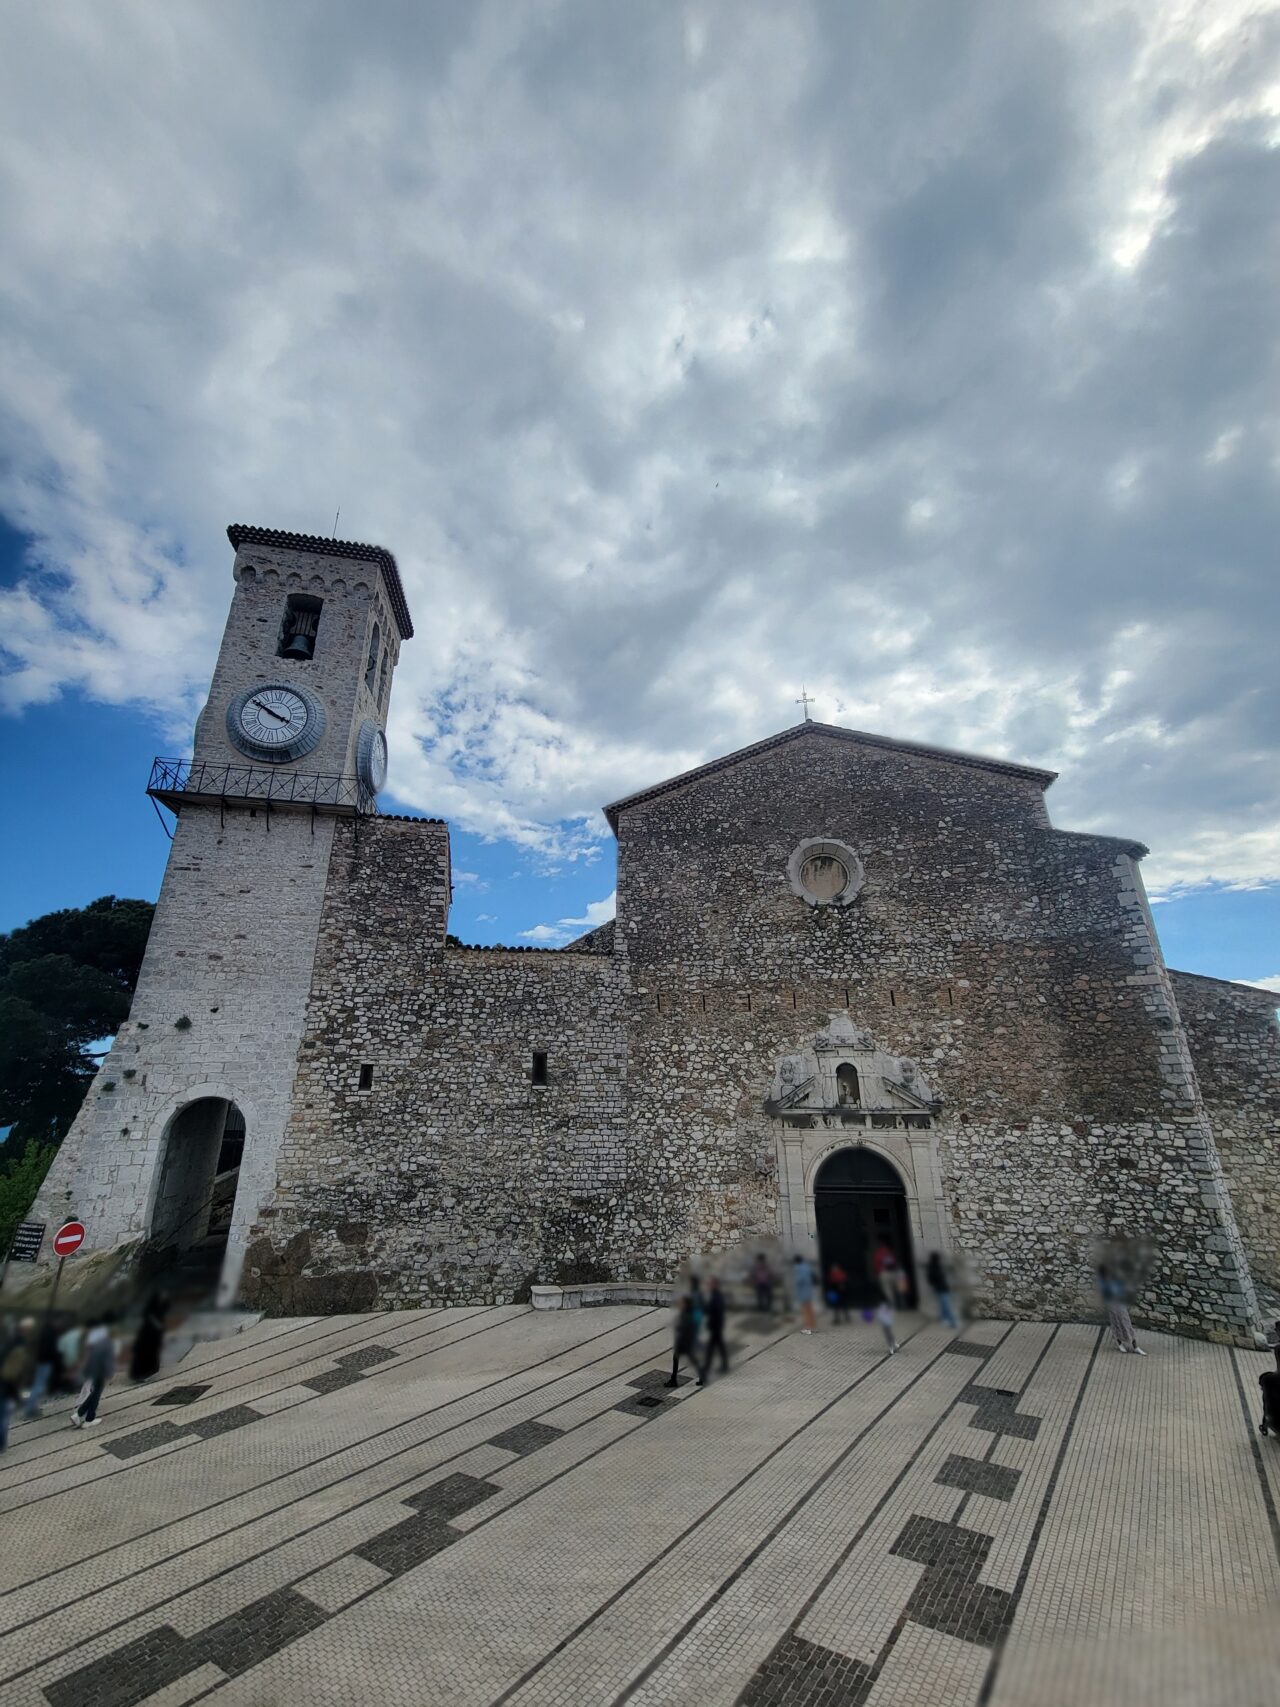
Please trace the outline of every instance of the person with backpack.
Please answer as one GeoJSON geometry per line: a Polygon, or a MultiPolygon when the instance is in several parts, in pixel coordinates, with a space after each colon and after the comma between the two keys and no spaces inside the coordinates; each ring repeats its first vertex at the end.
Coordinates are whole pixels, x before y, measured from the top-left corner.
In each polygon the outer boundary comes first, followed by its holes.
{"type": "Polygon", "coordinates": [[[105,1385],[115,1371],[115,1348],[108,1320],[104,1319],[95,1323],[90,1327],[85,1343],[83,1375],[89,1391],[72,1412],[70,1421],[73,1427],[95,1426],[101,1419],[97,1417],[97,1409],[105,1385]]]}
{"type": "Polygon", "coordinates": [[[926,1269],[927,1283],[935,1295],[943,1324],[953,1329],[958,1329],[959,1324],[955,1315],[951,1299],[950,1283],[939,1252],[933,1251],[930,1255],[926,1269]]]}

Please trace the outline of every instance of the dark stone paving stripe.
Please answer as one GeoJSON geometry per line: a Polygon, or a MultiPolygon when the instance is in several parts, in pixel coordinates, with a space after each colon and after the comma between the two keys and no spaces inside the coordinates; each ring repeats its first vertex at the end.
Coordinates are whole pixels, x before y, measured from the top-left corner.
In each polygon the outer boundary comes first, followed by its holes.
{"type": "Polygon", "coordinates": [[[43,1692],[51,1707],[78,1707],[89,1701],[96,1707],[135,1707],[154,1693],[210,1662],[230,1677],[239,1676],[325,1621],[325,1613],[290,1587],[260,1597],[196,1635],[185,1639],[166,1624],[44,1687],[43,1692]]]}
{"type": "MultiPolygon", "coordinates": [[[[263,1597],[186,1641],[166,1624],[43,1688],[51,1707],[66,1707],[85,1698],[79,1691],[97,1689],[99,1679],[106,1707],[131,1707],[165,1685],[210,1661],[230,1676],[239,1675],[326,1620],[329,1615],[290,1586],[263,1597]]],[[[457,1471],[425,1486],[401,1502],[414,1508],[414,1515],[392,1524],[340,1557],[357,1556],[383,1571],[391,1581],[463,1539],[468,1532],[454,1529],[447,1520],[504,1491],[500,1485],[457,1471]]],[[[567,1432],[530,1421],[507,1432],[522,1435],[528,1452],[567,1432]]]]}
{"type": "MultiPolygon", "coordinates": [[[[1036,1555],[1046,1519],[1103,1339],[1103,1332],[1099,1328],[1090,1358],[1069,1416],[1040,1506],[1012,1595],[1014,1612],[1021,1599],[1036,1555]]],[[[992,1657],[978,1697],[978,1707],[983,1707],[989,1702],[1003,1654],[1003,1637],[993,1645],[992,1657]]]]}
{"type": "Polygon", "coordinates": [[[150,1402],[154,1406],[183,1406],[193,1403],[210,1390],[212,1383],[175,1387],[150,1402]]]}
{"type": "MultiPolygon", "coordinates": [[[[456,1531],[448,1523],[446,1518],[459,1514],[492,1495],[503,1491],[499,1486],[462,1473],[454,1473],[421,1489],[401,1502],[415,1507],[415,1515],[391,1526],[351,1551],[387,1574],[387,1580],[392,1580],[428,1560],[475,1531],[456,1531]]],[[[291,1618],[273,1617],[273,1626],[278,1625],[286,1632],[270,1651],[275,1651],[326,1620],[327,1615],[303,1595],[299,1595],[290,1587],[263,1598],[263,1602],[255,1602],[247,1611],[270,1602],[280,1602],[285,1595],[305,1607],[305,1628],[294,1628],[291,1618]]],[[[205,1632],[190,1641],[186,1646],[187,1653],[197,1655],[194,1660],[183,1665],[173,1676],[180,1677],[197,1666],[211,1660],[223,1670],[229,1670],[229,1665],[214,1648],[210,1640],[213,1632],[205,1632]]],[[[489,1521],[495,1521],[507,1512],[605,1451],[610,1450],[629,1435],[623,1435],[604,1444],[577,1464],[568,1467],[538,1486],[529,1490],[493,1515],[489,1521]]],[[[52,1707],[70,1707],[73,1696],[60,1697],[55,1705],[48,1689],[60,1690],[73,1682],[80,1685],[101,1661],[92,1666],[84,1667],[49,1686],[44,1691],[52,1707]]],[[[107,1667],[143,1643],[156,1641],[157,1632],[124,1645],[106,1658],[107,1667]]],[[[344,1613],[384,1585],[378,1584],[341,1609],[344,1613]]],[[[135,1707],[135,1702],[146,1698],[140,1695],[125,1702],[110,1701],[107,1707],[135,1707]]],[[[233,1625],[244,1617],[244,1613],[238,1613],[225,1620],[215,1630],[233,1625]]],[[[219,1686],[215,1685],[191,1697],[192,1703],[200,1701],[219,1686]]],[[[168,1675],[157,1684],[148,1686],[148,1693],[174,1679],[168,1675]]],[[[614,1376],[599,1384],[606,1385],[619,1378],[614,1376]]],[[[554,1434],[568,1433],[574,1430],[554,1430],[554,1434]]],[[[160,1626],[160,1630],[171,1634],[169,1626],[160,1626]]],[[[574,1426],[583,1427],[595,1417],[574,1426]]],[[[269,1653],[261,1653],[258,1658],[269,1658],[269,1653]]],[[[249,1561],[239,1561],[233,1569],[249,1561]]],[[[227,1657],[234,1661],[235,1654],[227,1657]]],[[[48,1659],[41,1664],[53,1663],[48,1659]]],[[[762,1346],[760,1351],[770,1348],[762,1346]]]]}
{"type": "MultiPolygon", "coordinates": [[[[109,1387],[105,1395],[107,1406],[103,1421],[110,1431],[111,1424],[119,1424],[125,1412],[137,1410],[143,1415],[149,1407],[176,1402],[169,1395],[161,1394],[154,1399],[138,1398],[128,1387],[116,1390],[109,1387]]],[[[58,1430],[57,1444],[51,1445],[47,1451],[32,1454],[9,1465],[0,1462],[0,1474],[7,1469],[17,1471],[29,1465],[37,1465],[72,1451],[85,1443],[80,1438],[70,1441],[65,1440],[65,1430],[58,1430]]],[[[35,1474],[14,1479],[9,1488],[16,1486],[20,1480],[23,1485],[83,1467],[86,1461],[82,1460],[59,1468],[39,1470],[35,1474]]],[[[442,1326],[409,1335],[395,1351],[386,1352],[389,1357],[400,1356],[402,1351],[447,1330],[449,1323],[442,1326]]],[[[331,1338],[340,1333],[354,1333],[358,1326],[349,1322],[342,1326],[300,1343],[294,1350],[317,1345],[321,1339],[331,1338]]],[[[295,1357],[280,1373],[288,1375],[290,1368],[296,1368],[309,1362],[321,1360],[330,1354],[321,1350],[315,1351],[308,1349],[304,1355],[295,1357]]],[[[264,1375],[253,1375],[246,1380],[229,1383],[218,1396],[225,1397],[245,1386],[258,1384],[264,1379],[264,1375]]],[[[259,1358],[249,1360],[243,1365],[226,1373],[235,1375],[257,1363],[270,1361],[271,1353],[267,1352],[259,1358]]],[[[109,1432],[106,1440],[96,1436],[90,1443],[107,1449],[109,1441],[122,1438],[121,1434],[109,1432]]],[[[199,1396],[212,1387],[213,1383],[207,1383],[201,1388],[174,1388],[173,1393],[193,1393],[199,1396]]],[[[418,1319],[418,1324],[444,1313],[442,1309],[423,1312],[418,1319]]],[[[270,1392],[274,1393],[290,1386],[301,1384],[290,1379],[280,1381],[279,1385],[271,1387],[270,1392]]],[[[376,1325],[366,1330],[379,1333],[387,1332],[385,1320],[379,1319],[376,1325]]],[[[361,1348],[357,1347],[348,1353],[335,1357],[338,1362],[357,1355],[361,1348]]],[[[6,1509],[13,1511],[21,1510],[35,1501],[26,1501],[21,1504],[6,1509]]],[[[58,1489],[49,1494],[36,1497],[40,1498],[53,1497],[68,1490],[58,1489]]],[[[73,1486],[80,1487],[97,1478],[91,1477],[73,1486]]],[[[278,1336],[279,1340],[288,1340],[294,1330],[289,1333],[278,1336]]],[[[34,1438],[49,1439],[51,1430],[34,1438]]],[[[182,1398],[181,1403],[194,1402],[194,1399],[182,1398]]],[[[23,1445],[22,1440],[14,1440],[13,1445],[23,1445]]],[[[9,1490],[0,1486],[0,1494],[9,1490]]],[[[373,1361],[386,1361],[385,1357],[373,1361]]],[[[488,1313],[482,1309],[477,1314],[488,1313]]],[[[313,1326],[309,1323],[302,1326],[313,1326]]]]}
{"type": "Polygon", "coordinates": [[[873,1668],[788,1632],[756,1673],[739,1700],[740,1707],[787,1707],[800,1702],[819,1702],[835,1707],[863,1707],[875,1679],[873,1668]]]}
{"type": "Polygon", "coordinates": [[[1018,1469],[1001,1467],[985,1461],[954,1454],[949,1456],[934,1479],[936,1483],[1007,1502],[1013,1495],[1021,1474],[1018,1469]]]}
{"type": "MultiPolygon", "coordinates": [[[[708,1508],[544,1656],[495,1699],[490,1707],[502,1707],[552,1660],[625,1596],[630,1590],[800,1435],[888,1362],[887,1352],[763,1457],[708,1508]]],[[[943,1356],[940,1350],[891,1402],[851,1441],[830,1467],[794,1503],[764,1539],[748,1555],[720,1587],[681,1628],[656,1659],[639,1674],[616,1699],[624,1702],[650,1675],[711,1606],[721,1597],[795,1515],[815,1494],[866,1435],[943,1356]]]]}
{"type": "MultiPolygon", "coordinates": [[[[1015,1592],[989,1588],[975,1581],[994,1539],[985,1533],[960,1528],[959,1519],[968,1503],[970,1489],[951,1524],[919,1516],[909,1519],[890,1551],[922,1563],[926,1569],[870,1669],[870,1687],[879,1677],[907,1621],[912,1621],[997,1651],[1014,1617],[1028,1562],[1015,1592]]],[[[991,1389],[972,1382],[947,1407],[921,1443],[922,1451],[960,1402],[979,1407],[970,1427],[987,1429],[994,1436],[987,1454],[991,1456],[1003,1431],[1034,1440],[1042,1420],[1018,1413],[1017,1408],[1059,1333],[1056,1325],[1019,1390],[991,1389]]],[[[912,1467],[907,1464],[789,1626],[793,1635],[912,1467]]],[[[802,1687],[788,1699],[788,1707],[827,1707],[823,1697],[802,1687]]],[[[1096,1355],[1096,1342],[1076,1400],[1075,1417],[1096,1355]]],[[[735,1707],[744,1707],[745,1690],[735,1707]]],[[[997,1468],[980,1461],[981,1470],[997,1468]]],[[[985,1348],[988,1358],[998,1348],[985,1348]]],[[[1031,1545],[1038,1539],[1038,1524],[1031,1545]]]]}
{"type": "Polygon", "coordinates": [[[514,1453],[522,1457],[561,1437],[565,1433],[562,1429],[536,1421],[529,1421],[514,1426],[492,1437],[488,1444],[514,1453]]]}
{"type": "MultiPolygon", "coordinates": [[[[212,1373],[216,1379],[240,1375],[243,1371],[263,1362],[272,1362],[281,1349],[298,1365],[330,1354],[323,1351],[308,1351],[304,1356],[296,1355],[301,1348],[314,1346],[341,1333],[356,1333],[360,1327],[359,1323],[348,1322],[297,1342],[291,1350],[284,1344],[295,1335],[317,1327],[315,1320],[307,1320],[267,1341],[272,1349],[263,1350],[261,1354],[219,1374],[212,1365],[256,1347],[237,1345],[237,1336],[231,1336],[223,1343],[226,1348],[199,1362],[198,1371],[201,1375],[212,1373]]],[[[108,1414],[109,1420],[116,1421],[126,1412],[137,1409],[141,1415],[147,1407],[170,1402],[165,1392],[154,1398],[148,1395],[175,1377],[175,1369],[136,1386],[108,1387],[105,1398],[111,1402],[108,1414]]],[[[72,1449],[78,1442],[66,1442],[62,1429],[45,1431],[25,1438],[30,1442],[45,1441],[50,1443],[47,1451],[33,1454],[19,1462],[23,1464],[34,1464],[72,1449]]],[[[229,1383],[222,1396],[264,1379],[260,1375],[229,1383]]],[[[365,1331],[380,1332],[386,1331],[380,1319],[365,1331]]],[[[423,1312],[420,1319],[424,1320],[443,1312],[434,1310],[423,1312]]],[[[208,1381],[200,1388],[201,1393],[211,1388],[216,1382],[208,1381]]],[[[187,1390],[180,1386],[170,1390],[176,1394],[187,1390]]]]}
{"type": "MultiPolygon", "coordinates": [[[[119,1474],[129,1467],[126,1465],[114,1470],[109,1470],[100,1475],[89,1476],[78,1482],[37,1495],[30,1499],[6,1508],[0,1513],[0,1517],[7,1517],[13,1513],[23,1511],[35,1504],[45,1500],[60,1498],[67,1494],[76,1492],[88,1486],[95,1485],[111,1476],[119,1474]]],[[[482,1333],[490,1331],[518,1318],[509,1315],[499,1322],[489,1324],[471,1334],[460,1335],[454,1340],[446,1341],[443,1345],[430,1347],[423,1350],[414,1352],[409,1356],[401,1356],[399,1352],[395,1353],[401,1368],[424,1357],[434,1355],[439,1351],[448,1349],[482,1333]]],[[[28,1479],[35,1481],[81,1468],[92,1467],[94,1461],[82,1461],[74,1465],[65,1466],[63,1470],[46,1471],[28,1479]]],[[[443,1326],[414,1337],[403,1342],[405,1347],[410,1347],[425,1339],[433,1339],[437,1334],[448,1331],[448,1323],[443,1326]]],[[[33,1582],[43,1580],[43,1577],[29,1579],[25,1583],[0,1591],[0,1601],[6,1595],[28,1586],[33,1582]]],[[[273,1387],[269,1392],[274,1393],[289,1387],[304,1384],[293,1380],[281,1382],[280,1387],[273,1387]]],[[[477,1312],[476,1317],[464,1318],[467,1322],[480,1316],[491,1314],[495,1306],[477,1312]]],[[[108,1445],[108,1440],[96,1440],[92,1443],[101,1446],[105,1449],[108,1445]]],[[[56,1574],[57,1570],[70,1568],[63,1565],[44,1575],[56,1574]]],[[[108,1436],[109,1441],[128,1437],[108,1436]]],[[[351,1381],[344,1379],[339,1385],[349,1385],[351,1381]]],[[[248,1385],[253,1383],[243,1383],[239,1385],[248,1385]]],[[[234,1387],[226,1391],[235,1391],[234,1387]]],[[[299,1360],[305,1362],[312,1359],[299,1360]]],[[[52,1456],[48,1454],[41,1456],[52,1456]]]]}
{"type": "MultiPolygon", "coordinates": [[[[90,1641],[98,1641],[115,1630],[135,1622],[141,1617],[159,1612],[162,1607],[236,1571],[264,1556],[301,1539],[315,1530],[322,1527],[333,1518],[331,1513],[326,1513],[325,1517],[312,1524],[303,1527],[282,1541],[270,1544],[257,1552],[236,1560],[231,1564],[211,1573],[199,1582],[188,1586],[160,1598],[151,1607],[125,1616],[106,1626],[92,1635],[75,1641],[59,1652],[47,1655],[37,1661],[13,1671],[3,1681],[14,1682],[67,1656],[90,1641]]],[[[650,1327],[642,1332],[633,1340],[611,1350],[602,1353],[573,1369],[567,1370],[550,1378],[540,1389],[534,1389],[532,1393],[520,1395],[513,1399],[502,1400],[491,1409],[496,1411],[501,1410],[512,1404],[521,1402],[521,1399],[532,1397],[537,1391],[544,1391],[575,1375],[582,1374],[597,1363],[618,1355],[641,1343],[648,1338],[652,1338],[656,1332],[665,1332],[664,1328],[650,1327]]],[[[570,1466],[522,1495],[502,1510],[511,1509],[572,1472],[602,1452],[610,1449],[619,1442],[615,1440],[606,1443],[575,1465],[570,1466]]],[[[316,1497],[317,1492],[328,1493],[331,1489],[366,1473],[370,1466],[362,1466],[337,1479],[320,1490],[312,1490],[303,1495],[297,1496],[295,1500],[285,1502],[266,1515],[273,1516],[290,1505],[316,1497]]],[[[160,1565],[167,1564],[189,1552],[195,1551],[210,1542],[200,1541],[176,1550],[164,1560],[139,1567],[134,1571],[125,1573],[117,1579],[117,1584],[103,1585],[103,1587],[114,1587],[120,1582],[126,1581],[132,1576],[140,1575],[160,1565]]],[[[392,1458],[410,1452],[441,1438],[456,1429],[469,1426],[481,1418],[465,1418],[455,1424],[451,1424],[436,1435],[430,1437],[424,1442],[416,1442],[389,1456],[392,1458]]],[[[395,1492],[394,1488],[379,1491],[365,1499],[356,1501],[352,1506],[348,1507],[343,1515],[347,1515],[395,1492]]],[[[585,1341],[580,1341],[574,1349],[581,1349],[609,1336],[617,1332],[619,1324],[588,1337],[585,1341]]],[[[11,1627],[5,1634],[7,1636],[29,1625],[41,1622],[48,1616],[56,1615],[57,1608],[55,1613],[40,1613],[11,1627]]],[[[618,1376],[610,1376],[599,1382],[587,1387],[576,1397],[581,1398],[598,1389],[610,1385],[618,1376]]],[[[635,1326],[639,1323],[664,1313],[654,1308],[620,1326],[635,1326]]],[[[234,1526],[213,1540],[225,1539],[227,1535],[236,1533],[238,1529],[245,1528],[261,1520],[261,1516],[256,1516],[242,1524],[234,1526]]],[[[74,1605],[91,1598],[102,1589],[93,1589],[69,1602],[64,1605],[74,1605]]],[[[552,1358],[543,1358],[536,1364],[528,1366],[521,1370],[513,1372],[514,1376],[556,1360],[552,1358]]],[[[415,1471],[404,1479],[400,1486],[405,1486],[412,1482],[419,1480],[423,1472],[415,1471]]],[[[548,1412],[560,1409],[565,1404],[565,1399],[557,1399],[547,1407],[548,1412]]],[[[576,1424],[573,1429],[562,1431],[569,1434],[579,1427],[583,1427],[603,1413],[597,1413],[580,1424],[576,1424]]],[[[461,1402],[457,1399],[450,1399],[431,1409],[447,1409],[450,1405],[461,1402]]],[[[459,1450],[454,1457],[463,1457],[475,1448],[470,1445],[459,1450]]],[[[486,1385],[491,1387],[513,1377],[507,1374],[486,1385]]],[[[339,1456],[348,1449],[342,1448],[327,1456],[339,1456]]],[[[378,1432],[385,1433],[403,1425],[397,1424],[378,1432]]],[[[304,1576],[315,1573],[309,1572],[298,1578],[299,1583],[304,1580],[304,1576]]],[[[370,1590],[366,1594],[357,1597],[357,1601],[366,1597],[370,1590]]],[[[167,1527],[173,1525],[159,1525],[156,1530],[167,1527]]],[[[59,1570],[75,1569],[73,1567],[60,1567],[59,1570]]],[[[189,1520],[184,1518],[174,1521],[180,1523],[189,1520]]],[[[214,1505],[225,1503],[225,1501],[217,1501],[214,1505]]],[[[501,1516],[503,1512],[497,1512],[494,1516],[501,1516]]],[[[242,1496],[234,1495],[227,1498],[237,1498],[242,1496]]],[[[130,1545],[133,1543],[122,1543],[116,1545],[130,1545]]],[[[108,1548],[101,1551],[106,1552],[113,1550],[108,1548]]],[[[408,1499],[401,1503],[411,1503],[408,1499]]],[[[288,1475],[297,1472],[284,1472],[288,1475]]],[[[37,1582],[44,1579],[31,1579],[37,1582]]],[[[49,1575],[59,1574],[52,1571],[49,1575]]],[[[482,1387],[478,1392],[486,1390],[482,1387]]],[[[624,1434],[620,1439],[626,1439],[624,1434]]],[[[383,1463],[390,1461],[382,1459],[383,1463]]],[[[278,1477],[271,1480],[282,1479],[278,1477]]],[[[202,1699],[202,1696],[194,1699],[202,1699]]]]}

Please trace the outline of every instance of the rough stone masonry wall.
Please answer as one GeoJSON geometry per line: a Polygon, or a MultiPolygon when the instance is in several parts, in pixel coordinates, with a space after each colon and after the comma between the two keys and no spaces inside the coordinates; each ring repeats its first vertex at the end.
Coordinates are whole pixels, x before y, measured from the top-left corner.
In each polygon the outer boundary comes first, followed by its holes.
{"type": "Polygon", "coordinates": [[[30,1217],[56,1226],[73,1211],[88,1228],[80,1269],[96,1255],[141,1238],[148,1229],[167,1128],[180,1108],[203,1095],[233,1099],[246,1117],[246,1137],[226,1272],[228,1286],[236,1279],[245,1230],[274,1182],[278,1146],[287,1120],[335,821],[297,814],[189,804],[180,815],[133,1003],[40,1192],[30,1217]]]}
{"type": "Polygon", "coordinates": [[[1275,1013],[1279,996],[1246,986],[1175,971],[1170,974],[1181,1016],[1189,1039],[1199,1085],[1230,1186],[1235,1212],[1256,1285],[1280,1302],[1280,1030],[1275,1013]]]}
{"type": "Polygon", "coordinates": [[[620,1261],[622,1041],[613,961],[599,954],[447,948],[448,842],[444,825],[382,819],[358,828],[340,824],[321,930],[292,1121],[281,1159],[278,1192],[262,1216],[245,1275],[245,1298],[270,1309],[301,1311],[526,1298],[529,1286],[545,1279],[605,1278],[620,1261]],[[547,1086],[531,1084],[532,1051],[547,1055],[547,1086]],[[360,1067],[373,1066],[373,1086],[360,1091],[360,1067]]]}
{"type": "Polygon", "coordinates": [[[775,1056],[802,1044],[842,1006],[886,1048],[915,1057],[939,1087],[945,1104],[936,1135],[950,1232],[979,1278],[979,1304],[1002,1314],[1080,1316],[1097,1310],[1091,1270],[1099,1243],[1120,1237],[1151,1242],[1157,1254],[1140,1306],[1148,1321],[1240,1338],[1253,1310],[1210,1135],[1179,1036],[1169,1031],[1158,954],[1140,923],[1127,844],[1050,830],[1035,780],[852,743],[816,732],[625,809],[620,818],[618,956],[628,975],[628,1204],[639,1219],[632,1272],[670,1273],[682,1256],[774,1229],[779,1130],[762,1114],[775,1056]],[[810,909],[789,890],[785,862],[799,840],[816,835],[844,840],[861,854],[867,881],[851,907],[810,909]]]}

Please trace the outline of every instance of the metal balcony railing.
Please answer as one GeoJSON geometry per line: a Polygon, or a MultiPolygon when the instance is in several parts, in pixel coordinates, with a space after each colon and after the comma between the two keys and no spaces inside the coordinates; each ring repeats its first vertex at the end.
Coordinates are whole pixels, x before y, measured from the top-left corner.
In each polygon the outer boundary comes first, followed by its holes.
{"type": "Polygon", "coordinates": [[[284,807],[323,809],[353,815],[371,815],[377,812],[376,798],[365,790],[355,776],[320,773],[305,773],[245,763],[221,764],[180,759],[155,758],[146,792],[175,811],[185,799],[284,807]]]}

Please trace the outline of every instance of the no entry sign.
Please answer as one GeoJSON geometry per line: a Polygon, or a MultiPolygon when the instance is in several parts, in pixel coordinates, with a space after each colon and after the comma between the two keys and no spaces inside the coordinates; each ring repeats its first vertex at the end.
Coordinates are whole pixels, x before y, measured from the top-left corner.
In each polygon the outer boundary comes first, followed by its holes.
{"type": "Polygon", "coordinates": [[[55,1254],[62,1258],[79,1249],[85,1238],[85,1227],[77,1221],[69,1221],[62,1226],[54,1236],[53,1247],[55,1254]]]}

